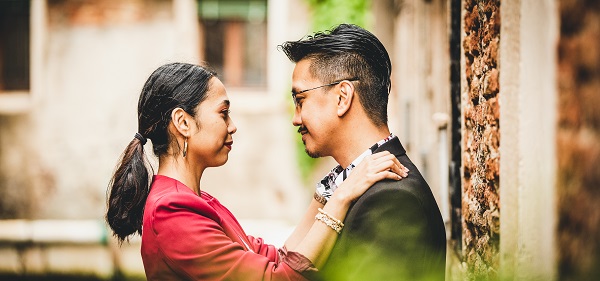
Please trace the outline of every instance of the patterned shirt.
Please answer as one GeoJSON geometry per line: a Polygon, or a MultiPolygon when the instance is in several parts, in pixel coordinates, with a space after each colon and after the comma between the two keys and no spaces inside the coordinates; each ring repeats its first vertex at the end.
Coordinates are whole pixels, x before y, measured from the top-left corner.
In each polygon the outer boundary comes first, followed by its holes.
{"type": "Polygon", "coordinates": [[[335,190],[350,174],[354,168],[362,162],[364,158],[368,156],[373,154],[375,150],[385,143],[397,136],[391,134],[387,137],[379,141],[365,151],[360,155],[345,169],[339,165],[333,168],[321,181],[316,184],[316,193],[322,197],[326,200],[330,200],[329,199],[335,190]]]}

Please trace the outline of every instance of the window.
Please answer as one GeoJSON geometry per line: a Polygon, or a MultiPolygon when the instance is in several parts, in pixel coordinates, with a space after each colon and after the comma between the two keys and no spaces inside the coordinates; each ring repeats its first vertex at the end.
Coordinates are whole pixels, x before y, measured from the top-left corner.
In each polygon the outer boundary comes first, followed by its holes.
{"type": "Polygon", "coordinates": [[[4,0],[0,2],[0,93],[12,91],[28,91],[30,87],[30,14],[30,2],[21,0],[4,0]]]}
{"type": "Polygon", "coordinates": [[[266,20],[267,4],[266,0],[200,0],[198,4],[200,23],[203,34],[201,38],[202,43],[201,58],[217,71],[219,76],[228,87],[266,87],[266,72],[267,24],[266,20]]]}

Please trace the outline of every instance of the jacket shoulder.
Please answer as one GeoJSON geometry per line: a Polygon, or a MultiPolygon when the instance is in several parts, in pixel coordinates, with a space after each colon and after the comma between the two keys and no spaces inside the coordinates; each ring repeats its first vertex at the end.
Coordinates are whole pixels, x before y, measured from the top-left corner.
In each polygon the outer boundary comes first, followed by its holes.
{"type": "Polygon", "coordinates": [[[379,205],[383,202],[390,202],[393,206],[407,201],[413,201],[421,205],[426,205],[428,202],[427,198],[432,196],[431,190],[427,183],[419,177],[415,177],[411,178],[410,176],[399,181],[385,180],[378,182],[369,188],[356,202],[352,208],[360,208],[363,204],[369,206],[373,204],[379,205]]]}

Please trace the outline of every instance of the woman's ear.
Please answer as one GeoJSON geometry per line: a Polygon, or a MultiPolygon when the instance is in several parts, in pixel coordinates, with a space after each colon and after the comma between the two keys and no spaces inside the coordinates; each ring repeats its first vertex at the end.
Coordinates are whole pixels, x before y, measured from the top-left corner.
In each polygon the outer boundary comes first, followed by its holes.
{"type": "Polygon", "coordinates": [[[190,115],[181,108],[174,108],[171,114],[171,119],[172,123],[175,128],[182,136],[186,137],[186,138],[190,136],[190,115]]]}
{"type": "Polygon", "coordinates": [[[338,118],[344,116],[349,110],[352,104],[355,91],[355,87],[350,81],[344,80],[339,85],[340,90],[339,91],[339,99],[337,109],[338,118]]]}

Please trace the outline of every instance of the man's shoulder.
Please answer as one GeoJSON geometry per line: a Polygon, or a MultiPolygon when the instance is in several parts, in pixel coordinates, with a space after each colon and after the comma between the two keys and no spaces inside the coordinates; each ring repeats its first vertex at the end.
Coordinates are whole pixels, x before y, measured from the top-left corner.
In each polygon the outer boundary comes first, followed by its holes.
{"type": "Polygon", "coordinates": [[[381,182],[373,186],[358,199],[350,209],[347,215],[347,220],[350,225],[361,221],[361,224],[365,223],[365,217],[370,217],[366,220],[373,220],[376,216],[378,220],[387,220],[400,221],[406,215],[425,214],[430,207],[427,204],[428,200],[423,200],[426,196],[418,193],[411,188],[401,185],[397,182],[381,182]]]}
{"type": "Polygon", "coordinates": [[[390,180],[383,180],[375,184],[366,191],[355,203],[348,212],[347,217],[350,222],[357,217],[361,217],[363,213],[378,213],[379,211],[392,214],[397,218],[407,215],[413,216],[418,214],[427,220],[431,220],[436,221],[441,220],[441,214],[437,203],[432,191],[427,183],[418,173],[411,170],[408,177],[398,181],[390,180]]]}
{"type": "Polygon", "coordinates": [[[413,198],[417,200],[421,200],[433,196],[431,189],[425,180],[419,176],[412,176],[409,171],[409,177],[397,181],[395,180],[383,180],[376,183],[365,192],[358,200],[373,200],[374,198],[389,197],[387,196],[398,197],[413,198]]]}

